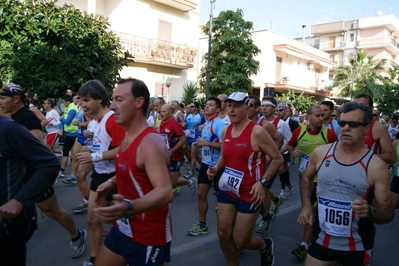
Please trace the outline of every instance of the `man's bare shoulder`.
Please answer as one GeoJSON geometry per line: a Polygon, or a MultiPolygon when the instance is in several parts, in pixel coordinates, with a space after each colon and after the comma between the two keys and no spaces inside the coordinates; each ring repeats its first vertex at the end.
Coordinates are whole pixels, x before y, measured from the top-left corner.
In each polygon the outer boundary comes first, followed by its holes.
{"type": "Polygon", "coordinates": [[[373,138],[377,141],[377,140],[381,139],[381,137],[385,135],[389,137],[388,131],[386,127],[380,122],[379,121],[375,121],[372,131],[373,138]]]}

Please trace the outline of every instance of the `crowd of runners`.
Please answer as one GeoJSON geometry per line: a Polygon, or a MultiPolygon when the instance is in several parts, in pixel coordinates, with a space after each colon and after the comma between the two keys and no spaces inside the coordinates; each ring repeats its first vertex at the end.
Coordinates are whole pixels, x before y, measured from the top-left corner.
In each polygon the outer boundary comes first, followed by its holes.
{"type": "Polygon", "coordinates": [[[151,97],[146,85],[138,79],[124,79],[116,85],[111,102],[105,87],[97,80],[89,80],[76,92],[68,90],[63,98],[58,100],[49,98],[39,102],[37,94],[25,91],[19,84],[9,83],[0,88],[0,185],[2,189],[0,193],[0,251],[5,259],[4,265],[26,265],[26,243],[37,228],[35,205],[40,209],[42,217],[48,216],[58,222],[70,235],[71,258],[78,258],[84,253],[86,240],[90,242],[90,256],[82,265],[161,265],[169,261],[172,236],[170,206],[175,195],[184,185],[190,190],[198,207],[198,221],[187,221],[187,233],[192,236],[207,235],[210,227],[217,230],[221,250],[228,265],[238,265],[241,252],[245,249],[259,251],[260,265],[274,265],[274,240],[267,235],[280,208],[294,188],[291,182],[291,166],[296,160],[298,164],[301,196],[302,208],[297,221],[303,228],[303,241],[290,252],[308,265],[370,265],[375,234],[374,223],[389,223],[393,218],[393,210],[399,206],[398,141],[399,135],[398,116],[379,116],[371,97],[365,94],[359,95],[338,109],[329,100],[310,106],[303,115],[271,96],[259,97],[240,92],[208,98],[205,107],[201,109],[198,102],[180,103],[177,99],[168,103],[161,97],[151,97]],[[77,185],[82,197],[70,212],[59,206],[53,186],[59,179],[66,185],[77,185]],[[207,224],[208,196],[210,191],[216,195],[217,224],[207,224]],[[71,213],[87,213],[87,229],[77,228],[71,213]],[[274,195],[270,189],[278,175],[280,194],[274,195]]]}

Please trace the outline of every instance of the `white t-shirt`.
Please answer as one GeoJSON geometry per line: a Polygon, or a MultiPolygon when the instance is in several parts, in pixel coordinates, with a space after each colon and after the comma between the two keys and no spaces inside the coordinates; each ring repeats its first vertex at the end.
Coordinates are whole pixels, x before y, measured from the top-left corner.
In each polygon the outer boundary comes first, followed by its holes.
{"type": "Polygon", "coordinates": [[[46,117],[47,121],[49,121],[46,126],[46,130],[48,134],[57,133],[58,134],[60,121],[58,112],[56,110],[52,109],[52,110],[46,113],[46,117]]]}

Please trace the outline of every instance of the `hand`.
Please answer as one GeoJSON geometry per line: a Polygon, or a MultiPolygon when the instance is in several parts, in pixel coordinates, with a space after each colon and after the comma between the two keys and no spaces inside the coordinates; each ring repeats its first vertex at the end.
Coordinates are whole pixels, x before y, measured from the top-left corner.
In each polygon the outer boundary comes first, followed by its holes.
{"type": "Polygon", "coordinates": [[[84,130],[83,133],[84,137],[88,138],[92,137],[93,132],[92,134],[92,132],[88,130],[84,130]]]}
{"type": "Polygon", "coordinates": [[[357,216],[360,218],[366,218],[369,216],[370,212],[369,207],[367,201],[363,200],[354,200],[351,205],[351,207],[355,214],[357,216]]]}
{"type": "Polygon", "coordinates": [[[297,219],[297,223],[304,227],[309,225],[313,225],[314,218],[313,215],[313,209],[310,205],[310,207],[304,206],[301,211],[297,219]]]}
{"type": "Polygon", "coordinates": [[[5,219],[14,218],[18,216],[22,210],[23,209],[23,205],[21,203],[14,199],[12,199],[5,203],[4,205],[0,206],[0,222],[5,219]]]}
{"type": "Polygon", "coordinates": [[[295,157],[300,157],[302,153],[300,150],[294,150],[294,151],[291,155],[295,157]]]}
{"type": "Polygon", "coordinates": [[[87,151],[82,151],[76,154],[76,159],[77,157],[78,162],[86,164],[84,163],[92,163],[91,157],[91,153],[87,151]]]}
{"type": "Polygon", "coordinates": [[[114,196],[113,194],[113,205],[112,205],[108,207],[104,207],[94,208],[93,213],[104,223],[110,223],[115,221],[125,216],[128,207],[126,201],[125,203],[124,198],[123,196],[119,194],[115,194],[114,196]]]}
{"type": "Polygon", "coordinates": [[[250,194],[254,196],[252,198],[251,200],[254,204],[259,205],[259,206],[263,204],[266,194],[265,189],[261,183],[260,182],[256,182],[252,187],[250,194]]]}
{"type": "Polygon", "coordinates": [[[209,166],[206,173],[208,177],[209,180],[213,180],[213,179],[217,173],[217,171],[216,167],[209,166]]]}
{"type": "Polygon", "coordinates": [[[95,201],[96,204],[99,205],[103,202],[107,194],[114,186],[114,184],[110,182],[108,180],[102,183],[102,184],[98,186],[97,191],[96,189],[97,195],[95,201]]]}
{"type": "Polygon", "coordinates": [[[195,141],[197,142],[195,142],[198,147],[207,146],[208,146],[208,141],[207,141],[201,137],[200,137],[195,141]]]}
{"type": "Polygon", "coordinates": [[[73,120],[72,123],[72,125],[77,126],[77,123],[79,123],[75,120],[73,120]]]}

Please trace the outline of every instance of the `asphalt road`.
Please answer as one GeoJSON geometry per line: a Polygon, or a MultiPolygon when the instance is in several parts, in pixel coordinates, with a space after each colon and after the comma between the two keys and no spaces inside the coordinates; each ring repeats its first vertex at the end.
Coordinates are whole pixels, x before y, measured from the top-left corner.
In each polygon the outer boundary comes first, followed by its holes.
{"type": "MultiPolygon", "coordinates": [[[[192,266],[202,266],[227,265],[219,245],[216,230],[216,200],[212,192],[208,194],[209,208],[207,218],[209,229],[209,234],[195,237],[188,235],[187,230],[198,220],[196,196],[192,196],[188,187],[182,187],[180,191],[176,196],[172,204],[173,233],[172,250],[172,261],[165,265],[192,266]]],[[[86,250],[80,258],[74,259],[70,258],[69,235],[60,225],[50,218],[39,218],[39,227],[28,244],[27,266],[34,266],[39,265],[43,266],[56,265],[63,266],[82,265],[83,261],[89,258],[90,245],[87,241],[86,250]]],[[[272,228],[268,235],[275,240],[275,265],[303,265],[304,263],[292,255],[291,250],[302,241],[302,228],[295,222],[300,209],[300,203],[297,164],[292,166],[291,181],[294,186],[294,190],[283,205],[272,224],[272,228]]],[[[399,229],[398,216],[390,224],[378,225],[374,251],[373,265],[377,266],[398,265],[396,257],[397,247],[399,243],[398,236],[399,229]]],[[[55,186],[59,204],[69,211],[79,203],[81,198],[77,185],[66,185],[59,181],[55,186]]],[[[259,265],[259,255],[257,251],[246,251],[240,257],[240,265],[259,265]]],[[[84,214],[73,215],[78,228],[87,228],[84,214]]],[[[272,189],[277,195],[279,193],[280,183],[277,179],[272,189]]]]}

